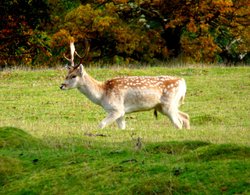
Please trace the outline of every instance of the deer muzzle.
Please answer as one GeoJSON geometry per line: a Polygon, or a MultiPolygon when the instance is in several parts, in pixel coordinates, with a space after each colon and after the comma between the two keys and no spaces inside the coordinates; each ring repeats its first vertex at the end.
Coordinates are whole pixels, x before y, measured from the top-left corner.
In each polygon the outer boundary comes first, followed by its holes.
{"type": "Polygon", "coordinates": [[[66,88],[66,84],[62,83],[64,84],[61,84],[60,88],[61,90],[65,90],[66,88]]]}

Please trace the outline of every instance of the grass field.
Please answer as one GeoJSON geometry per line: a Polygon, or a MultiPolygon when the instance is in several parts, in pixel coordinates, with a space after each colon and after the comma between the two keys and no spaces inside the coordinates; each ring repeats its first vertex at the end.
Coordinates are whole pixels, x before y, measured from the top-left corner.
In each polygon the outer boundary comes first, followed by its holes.
{"type": "Polygon", "coordinates": [[[250,68],[246,67],[228,68],[219,67],[213,68],[172,68],[154,67],[156,68],[132,69],[119,68],[107,69],[86,69],[92,76],[99,80],[103,80],[122,75],[175,75],[185,78],[188,88],[186,100],[181,110],[189,114],[191,118],[191,130],[176,130],[165,116],[159,115],[158,120],[154,119],[153,111],[129,114],[126,118],[128,128],[124,130],[117,129],[116,124],[110,126],[102,130],[97,129],[99,123],[106,115],[102,108],[92,103],[76,90],[62,91],[58,89],[66,74],[66,70],[62,69],[52,70],[38,70],[32,71],[16,70],[0,72],[0,194],[250,194],[250,68]],[[138,139],[143,146],[138,147],[138,139]]]}

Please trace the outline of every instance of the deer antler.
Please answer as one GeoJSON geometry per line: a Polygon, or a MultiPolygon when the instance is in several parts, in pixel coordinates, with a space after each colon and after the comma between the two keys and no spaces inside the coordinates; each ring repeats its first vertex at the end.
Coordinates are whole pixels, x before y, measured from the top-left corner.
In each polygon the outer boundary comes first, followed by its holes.
{"type": "Polygon", "coordinates": [[[64,52],[64,54],[63,54],[65,59],[69,61],[71,64],[71,66],[75,67],[74,66],[74,58],[75,48],[74,43],[72,40],[70,43],[70,47],[71,59],[67,58],[64,52]]]}
{"type": "Polygon", "coordinates": [[[70,62],[72,67],[75,68],[76,68],[81,64],[83,60],[88,54],[90,49],[89,43],[86,39],[85,41],[85,51],[86,49],[84,56],[82,57],[79,55],[75,49],[75,46],[73,41],[70,42],[70,47],[71,59],[67,58],[65,54],[64,53],[64,58],[70,62]],[[76,65],[74,65],[74,54],[76,54],[80,59],[80,63],[76,65]]]}
{"type": "Polygon", "coordinates": [[[81,57],[75,50],[76,55],[80,58],[80,60],[79,64],[74,67],[76,68],[82,63],[83,59],[85,59],[89,52],[90,48],[90,47],[89,43],[87,39],[85,39],[85,53],[83,57],[81,57]]]}

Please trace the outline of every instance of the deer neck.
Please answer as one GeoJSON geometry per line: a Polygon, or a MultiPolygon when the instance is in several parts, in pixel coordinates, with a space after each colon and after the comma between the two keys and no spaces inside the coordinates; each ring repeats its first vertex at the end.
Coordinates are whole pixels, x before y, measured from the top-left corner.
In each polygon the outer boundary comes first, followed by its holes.
{"type": "Polygon", "coordinates": [[[96,104],[101,105],[101,99],[103,95],[104,91],[103,87],[103,83],[96,80],[86,73],[86,74],[82,76],[78,86],[78,90],[82,93],[89,99],[96,104]]]}

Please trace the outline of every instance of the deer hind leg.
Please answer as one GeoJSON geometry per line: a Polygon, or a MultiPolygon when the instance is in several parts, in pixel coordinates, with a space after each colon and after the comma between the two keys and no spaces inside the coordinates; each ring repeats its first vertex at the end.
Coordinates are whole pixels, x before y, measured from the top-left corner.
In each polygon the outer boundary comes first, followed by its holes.
{"type": "Polygon", "coordinates": [[[180,116],[183,122],[183,124],[184,128],[189,129],[190,129],[189,115],[183,112],[179,111],[178,113],[180,116]]]}
{"type": "Polygon", "coordinates": [[[114,122],[115,121],[117,121],[120,128],[120,125],[125,128],[124,124],[126,123],[122,122],[124,120],[122,119],[123,117],[125,115],[117,111],[112,111],[110,112],[109,112],[106,118],[102,120],[99,126],[102,129],[106,126],[114,122]]]}

